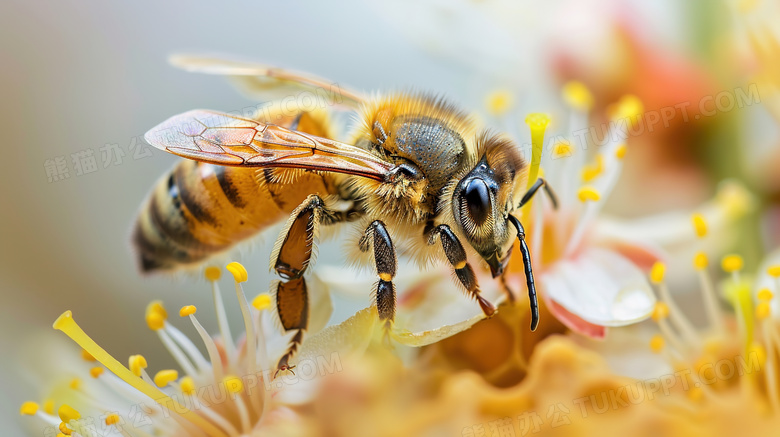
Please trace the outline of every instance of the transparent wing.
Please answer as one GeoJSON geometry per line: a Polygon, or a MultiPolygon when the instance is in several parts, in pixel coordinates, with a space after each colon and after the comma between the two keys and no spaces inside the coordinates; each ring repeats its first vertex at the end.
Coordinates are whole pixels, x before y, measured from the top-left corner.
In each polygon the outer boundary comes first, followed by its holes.
{"type": "Polygon", "coordinates": [[[394,166],[358,147],[284,128],[276,125],[263,123],[209,110],[193,110],[172,117],[149,131],[145,136],[146,141],[155,147],[182,157],[199,161],[228,166],[300,168],[356,175],[382,181],[394,166]]]}

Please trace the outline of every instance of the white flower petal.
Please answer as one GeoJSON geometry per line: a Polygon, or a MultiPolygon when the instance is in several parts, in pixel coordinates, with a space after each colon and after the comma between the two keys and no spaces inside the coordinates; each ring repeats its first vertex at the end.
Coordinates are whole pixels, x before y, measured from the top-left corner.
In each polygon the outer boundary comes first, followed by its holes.
{"type": "Polygon", "coordinates": [[[617,253],[604,249],[592,248],[587,250],[575,259],[561,261],[549,272],[540,277],[547,295],[565,308],[588,322],[605,326],[622,326],[640,321],[650,316],[656,301],[655,297],[643,273],[629,261],[617,253]]]}

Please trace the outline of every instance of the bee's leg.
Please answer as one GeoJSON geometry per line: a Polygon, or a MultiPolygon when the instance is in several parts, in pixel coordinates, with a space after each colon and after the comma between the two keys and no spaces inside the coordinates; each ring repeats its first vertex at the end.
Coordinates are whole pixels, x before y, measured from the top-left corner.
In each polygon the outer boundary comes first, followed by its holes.
{"type": "Polygon", "coordinates": [[[293,330],[297,331],[291,340],[287,351],[278,362],[277,372],[291,369],[288,363],[303,339],[303,332],[307,329],[309,313],[309,304],[307,284],[303,275],[310,263],[319,226],[322,221],[333,219],[332,214],[325,207],[323,200],[318,195],[310,195],[294,210],[276,243],[270,261],[271,268],[279,274],[282,280],[274,282],[271,287],[275,295],[277,314],[286,333],[293,330]]]}
{"type": "Polygon", "coordinates": [[[493,315],[496,310],[492,303],[491,303],[481,295],[476,276],[467,259],[466,253],[461,243],[448,225],[442,224],[435,227],[430,223],[426,228],[427,243],[431,245],[435,244],[437,236],[441,243],[441,245],[448,260],[454,269],[456,276],[465,288],[469,296],[476,299],[485,315],[489,317],[493,315]]]}
{"type": "Polygon", "coordinates": [[[367,228],[360,239],[359,246],[361,251],[366,252],[373,247],[375,265],[379,279],[376,290],[376,302],[379,318],[384,324],[385,332],[389,333],[394,319],[396,304],[396,297],[394,285],[392,281],[397,272],[397,260],[394,246],[384,223],[379,220],[374,220],[367,228]]]}
{"type": "Polygon", "coordinates": [[[518,209],[524,206],[536,193],[540,187],[543,187],[545,191],[550,199],[553,205],[553,207],[557,209],[558,204],[557,197],[553,191],[547,183],[545,179],[539,177],[535,182],[527,191],[524,195],[517,207],[518,209]]]}

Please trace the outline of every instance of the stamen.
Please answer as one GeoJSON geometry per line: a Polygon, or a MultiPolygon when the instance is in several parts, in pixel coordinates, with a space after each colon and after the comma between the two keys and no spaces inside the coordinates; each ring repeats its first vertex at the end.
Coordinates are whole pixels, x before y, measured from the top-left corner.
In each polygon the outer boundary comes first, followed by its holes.
{"type": "Polygon", "coordinates": [[[149,328],[157,333],[161,341],[166,348],[185,373],[189,375],[195,375],[198,373],[190,360],[184,353],[177,343],[172,339],[169,333],[166,329],[166,321],[168,316],[167,311],[160,300],[154,300],[148,305],[146,311],[146,320],[149,328]]]}
{"type": "MultiPolygon", "coordinates": [[[[685,318],[684,314],[672,299],[668,287],[664,281],[666,266],[660,262],[656,262],[651,270],[650,279],[657,287],[662,302],[668,306],[668,312],[671,320],[688,343],[692,346],[697,346],[702,344],[692,324],[685,318]]],[[[681,352],[686,351],[683,348],[681,352]]]]}
{"type": "Polygon", "coordinates": [[[561,141],[554,146],[553,153],[555,159],[558,159],[568,157],[572,155],[573,149],[568,141],[561,141]]]}
{"type": "Polygon", "coordinates": [[[602,174],[605,168],[605,160],[602,154],[596,155],[596,160],[595,164],[591,165],[587,165],[582,169],[582,173],[581,175],[583,182],[588,183],[595,179],[602,174]]]}
{"type": "Polygon", "coordinates": [[[512,95],[506,90],[499,90],[491,93],[487,96],[486,105],[488,112],[492,115],[497,117],[505,114],[512,107],[512,95]]]}
{"type": "Polygon", "coordinates": [[[178,372],[175,370],[170,369],[164,370],[159,371],[155,374],[154,381],[158,387],[162,388],[168,385],[169,383],[178,379],[178,372]]]}
{"type": "MultiPolygon", "coordinates": [[[[737,281],[733,278],[724,283],[724,291],[727,298],[735,309],[740,335],[743,345],[743,353],[746,358],[749,352],[749,348],[753,343],[755,323],[751,289],[749,281],[738,280],[737,276],[737,281]]],[[[735,267],[734,263],[728,267],[735,267]]],[[[724,262],[724,271],[726,266],[724,262]]]]}
{"type": "MultiPolygon", "coordinates": [[[[538,178],[539,170],[544,144],[544,137],[545,131],[551,120],[547,114],[534,113],[528,115],[525,120],[531,131],[532,151],[532,155],[529,169],[527,185],[526,189],[530,189],[538,178]]],[[[528,217],[532,201],[529,201],[524,207],[522,211],[524,217],[528,217]]]]}
{"type": "Polygon", "coordinates": [[[61,422],[59,425],[59,429],[61,434],[68,436],[72,435],[72,430],[68,428],[68,426],[65,422],[61,422]]]}
{"type": "Polygon", "coordinates": [[[188,305],[181,308],[179,313],[180,317],[185,317],[196,313],[197,309],[196,307],[192,305],[188,305]]]}
{"type": "Polygon", "coordinates": [[[81,380],[78,378],[73,378],[70,382],[69,387],[74,390],[78,390],[81,386],[81,380]]]}
{"type": "Polygon", "coordinates": [[[665,343],[664,337],[662,335],[656,334],[651,338],[650,345],[651,350],[656,353],[659,353],[664,349],[665,343]]]}
{"type": "Polygon", "coordinates": [[[624,159],[627,152],[627,145],[625,144],[622,144],[618,145],[615,151],[615,157],[619,160],[620,160],[624,159]]]}
{"type": "Polygon", "coordinates": [[[223,371],[222,360],[218,350],[212,338],[199,322],[196,317],[194,312],[189,314],[189,318],[204,343],[208,353],[214,375],[215,381],[220,381],[223,377],[223,371]]]}
{"type": "Polygon", "coordinates": [[[249,305],[242,287],[240,283],[248,281],[248,274],[244,266],[237,262],[233,262],[225,266],[227,270],[232,273],[234,277],[237,297],[239,302],[245,327],[246,335],[246,343],[247,351],[246,355],[247,365],[246,372],[253,375],[257,371],[256,352],[257,342],[252,324],[252,318],[249,309],[249,305]]]}
{"type": "Polygon", "coordinates": [[[581,202],[591,201],[595,202],[600,200],[601,196],[599,192],[595,188],[588,186],[586,186],[579,189],[578,193],[578,197],[581,202]]]}
{"type": "Polygon", "coordinates": [[[104,373],[104,368],[99,366],[97,366],[90,369],[90,374],[93,378],[97,378],[104,373]]]}
{"type": "Polygon", "coordinates": [[[265,293],[261,293],[254,298],[252,302],[252,306],[259,311],[263,311],[271,307],[271,299],[270,295],[265,293]]]}
{"type": "Polygon", "coordinates": [[[655,306],[651,317],[653,321],[657,322],[664,337],[669,340],[675,350],[680,353],[684,353],[689,349],[685,347],[684,343],[671,328],[668,322],[667,318],[669,314],[669,307],[663,302],[658,301],[655,306]]]}
{"type": "Polygon", "coordinates": [[[144,368],[145,370],[148,366],[146,359],[141,355],[131,355],[129,358],[129,368],[135,376],[140,377],[144,368]]]}
{"type": "Polygon", "coordinates": [[[39,405],[35,402],[30,401],[23,403],[20,409],[20,414],[23,415],[34,415],[38,412],[39,408],[39,405]]]}
{"type": "Polygon", "coordinates": [[[228,320],[222,299],[220,290],[217,282],[221,276],[221,270],[217,267],[209,267],[205,269],[205,278],[210,281],[212,285],[212,292],[217,320],[220,332],[224,345],[227,357],[232,360],[236,355],[236,348],[229,326],[228,320]]]}
{"type": "Polygon", "coordinates": [[[693,214],[692,217],[692,221],[696,235],[700,238],[704,238],[707,234],[707,224],[705,220],[703,215],[699,214],[693,214]]]}
{"type": "Polygon", "coordinates": [[[761,301],[767,302],[772,300],[774,296],[772,292],[769,289],[765,288],[759,291],[757,295],[757,298],[761,301]]]}
{"type": "MultiPolygon", "coordinates": [[[[239,437],[239,432],[235,427],[221,415],[207,406],[200,404],[198,411],[227,432],[230,437],[239,437]]],[[[192,378],[187,376],[182,378],[178,383],[178,387],[184,395],[191,396],[196,396],[196,387],[192,378]]]]}
{"type": "MultiPolygon", "coordinates": [[[[725,333],[725,327],[722,315],[720,309],[713,282],[706,270],[709,263],[707,255],[702,252],[698,252],[694,257],[693,263],[695,270],[697,270],[705,305],[705,309],[710,325],[719,333],[725,333]]],[[[694,219],[694,226],[696,226],[696,219],[694,219]]],[[[706,231],[706,222],[705,224],[705,233],[706,231]]]]}
{"type": "Polygon", "coordinates": [[[562,91],[563,97],[567,104],[578,111],[587,112],[592,109],[594,102],[594,98],[590,91],[582,82],[576,81],[570,81],[563,85],[562,91]]]}
{"type": "Polygon", "coordinates": [[[43,410],[46,414],[53,415],[54,413],[54,401],[51,399],[49,399],[44,402],[43,409],[43,410]]]}
{"type": "Polygon", "coordinates": [[[94,357],[85,350],[82,349],[81,352],[81,356],[83,360],[89,362],[93,362],[97,361],[94,357]]]}
{"type": "MultiPolygon", "coordinates": [[[[773,409],[775,413],[780,412],[780,394],[778,387],[778,372],[777,351],[776,344],[778,340],[775,329],[773,329],[771,317],[771,308],[768,299],[763,299],[756,309],[756,317],[760,322],[766,347],[765,353],[767,360],[765,365],[766,383],[766,389],[773,409]]],[[[759,295],[764,292],[769,290],[762,290],[759,295]]]]}
{"type": "Polygon", "coordinates": [[[248,433],[250,429],[250,424],[248,412],[241,396],[240,395],[244,389],[244,385],[240,378],[233,376],[229,376],[224,379],[224,384],[228,393],[235,395],[232,397],[236,404],[242,425],[242,429],[243,433],[248,433]]]}
{"type": "Polygon", "coordinates": [[[732,274],[734,282],[739,282],[739,273],[743,266],[743,259],[738,255],[726,255],[722,260],[721,265],[723,270],[728,273],[732,274]]]}
{"type": "Polygon", "coordinates": [[[225,434],[212,424],[183,406],[157,388],[139,378],[115,359],[89,337],[74,320],[70,311],[66,311],[53,324],[54,329],[62,331],[116,375],[133,387],[146,395],[162,406],[173,405],[173,410],[211,436],[223,437],[225,434]]]}

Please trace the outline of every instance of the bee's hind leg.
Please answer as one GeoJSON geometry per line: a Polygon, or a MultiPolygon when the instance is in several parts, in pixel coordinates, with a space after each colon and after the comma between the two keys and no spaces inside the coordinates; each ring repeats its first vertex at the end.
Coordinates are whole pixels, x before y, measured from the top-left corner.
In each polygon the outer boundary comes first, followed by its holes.
{"type": "Polygon", "coordinates": [[[476,276],[472,268],[468,262],[466,253],[461,243],[448,225],[442,224],[435,227],[431,223],[426,227],[425,234],[427,238],[427,244],[431,245],[435,244],[437,236],[440,241],[442,248],[457,277],[466,290],[467,294],[478,302],[484,314],[489,317],[493,315],[496,310],[495,306],[481,295],[476,276]]]}
{"type": "Polygon", "coordinates": [[[319,226],[324,221],[333,220],[333,215],[325,207],[324,201],[318,195],[310,195],[294,210],[276,242],[270,261],[271,268],[277,272],[282,279],[273,283],[271,288],[275,295],[276,309],[282,326],[286,332],[297,331],[290,341],[290,345],[287,351],[279,360],[276,373],[294,368],[289,362],[303,340],[303,335],[308,326],[309,310],[308,290],[304,274],[310,263],[314,252],[319,226]]]}
{"type": "Polygon", "coordinates": [[[374,220],[367,228],[360,239],[359,246],[361,251],[366,252],[373,247],[374,260],[379,280],[376,287],[376,303],[379,319],[383,322],[386,336],[388,336],[394,319],[396,306],[396,295],[394,285],[392,281],[396,274],[397,268],[397,257],[392,241],[384,223],[379,220],[374,220]]]}

